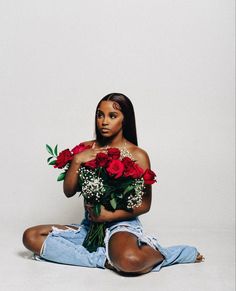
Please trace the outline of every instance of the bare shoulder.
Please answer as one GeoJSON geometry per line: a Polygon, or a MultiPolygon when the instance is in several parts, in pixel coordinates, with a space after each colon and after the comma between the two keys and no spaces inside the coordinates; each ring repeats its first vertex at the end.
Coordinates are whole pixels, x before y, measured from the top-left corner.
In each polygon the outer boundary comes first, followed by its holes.
{"type": "Polygon", "coordinates": [[[150,161],[148,153],[143,149],[131,143],[127,143],[127,148],[128,150],[132,155],[134,159],[141,168],[145,169],[150,168],[150,161]]]}

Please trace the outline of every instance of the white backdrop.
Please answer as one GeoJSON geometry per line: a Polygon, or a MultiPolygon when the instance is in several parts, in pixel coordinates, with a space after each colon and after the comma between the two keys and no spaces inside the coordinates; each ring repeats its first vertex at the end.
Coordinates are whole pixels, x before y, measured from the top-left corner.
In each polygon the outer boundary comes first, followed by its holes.
{"type": "Polygon", "coordinates": [[[232,227],[234,222],[234,34],[234,1],[228,0],[172,1],[168,0],[72,1],[31,1],[0,0],[0,43],[1,149],[0,153],[1,167],[1,225],[24,227],[41,223],[67,223],[81,221],[82,200],[77,197],[67,199],[62,192],[62,184],[55,181],[59,172],[47,166],[45,144],[54,145],[58,143],[60,149],[70,148],[82,141],[93,138],[94,126],[94,111],[98,101],[108,93],[117,91],[126,94],[133,102],[136,114],[139,145],[149,153],[153,169],[158,173],[158,183],[153,188],[153,205],[148,215],[143,216],[144,225],[154,231],[160,226],[185,227],[232,227]]]}

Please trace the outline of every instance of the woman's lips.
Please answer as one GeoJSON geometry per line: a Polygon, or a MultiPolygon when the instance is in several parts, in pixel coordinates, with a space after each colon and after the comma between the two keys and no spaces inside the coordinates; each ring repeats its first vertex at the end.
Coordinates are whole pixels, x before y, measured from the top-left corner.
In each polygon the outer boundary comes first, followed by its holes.
{"type": "Polygon", "coordinates": [[[102,127],[101,132],[105,133],[110,131],[111,130],[107,128],[103,128],[102,127]]]}

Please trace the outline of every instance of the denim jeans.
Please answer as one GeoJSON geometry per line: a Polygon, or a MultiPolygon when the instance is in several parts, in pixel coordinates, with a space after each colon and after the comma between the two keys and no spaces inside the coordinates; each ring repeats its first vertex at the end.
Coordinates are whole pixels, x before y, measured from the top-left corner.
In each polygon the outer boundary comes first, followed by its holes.
{"type": "Polygon", "coordinates": [[[91,253],[86,250],[82,245],[88,229],[89,223],[88,219],[84,219],[81,224],[70,224],[79,228],[76,230],[68,225],[68,229],[62,230],[54,227],[47,237],[41,249],[40,256],[36,256],[36,259],[41,260],[45,260],[65,264],[89,267],[105,268],[105,262],[107,258],[109,262],[110,260],[108,252],[108,243],[111,236],[115,233],[121,231],[126,231],[136,235],[139,245],[147,244],[154,248],[159,250],[164,257],[164,260],[151,271],[158,271],[163,267],[181,263],[191,263],[195,262],[198,252],[195,247],[186,245],[178,245],[165,248],[160,245],[155,237],[144,233],[142,225],[138,218],[134,218],[126,221],[114,222],[107,225],[106,233],[104,241],[105,243],[105,247],[99,247],[96,251],[91,253]]]}

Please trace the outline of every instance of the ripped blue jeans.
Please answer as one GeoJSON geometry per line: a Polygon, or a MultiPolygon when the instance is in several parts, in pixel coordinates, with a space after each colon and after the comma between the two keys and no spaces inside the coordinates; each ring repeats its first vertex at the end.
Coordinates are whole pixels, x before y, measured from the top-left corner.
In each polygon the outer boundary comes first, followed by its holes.
{"type": "Polygon", "coordinates": [[[137,238],[139,244],[147,244],[156,249],[164,256],[164,260],[158,265],[151,270],[154,271],[158,271],[163,267],[181,263],[191,263],[195,262],[198,252],[195,247],[186,245],[178,245],[165,248],[160,245],[154,236],[146,235],[143,231],[142,224],[138,218],[134,218],[126,221],[115,222],[108,224],[104,241],[105,243],[105,247],[99,247],[96,251],[91,253],[86,250],[82,245],[84,239],[88,230],[89,223],[88,219],[84,219],[81,224],[71,224],[71,226],[75,226],[79,229],[75,230],[68,225],[68,229],[62,230],[54,227],[47,237],[41,249],[40,256],[35,256],[35,259],[44,260],[65,264],[89,267],[105,268],[105,263],[107,259],[112,264],[109,257],[108,248],[109,238],[115,233],[121,231],[126,231],[134,234],[137,238]]]}

